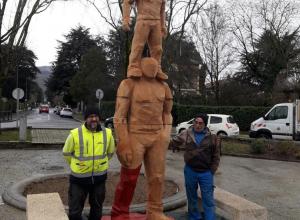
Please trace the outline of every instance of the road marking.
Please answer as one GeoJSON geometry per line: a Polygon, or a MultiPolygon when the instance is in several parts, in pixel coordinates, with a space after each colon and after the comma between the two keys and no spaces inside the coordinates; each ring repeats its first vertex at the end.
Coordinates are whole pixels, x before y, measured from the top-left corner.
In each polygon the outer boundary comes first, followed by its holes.
{"type": "Polygon", "coordinates": [[[2,197],[0,197],[0,206],[3,205],[4,205],[4,203],[2,199],[2,197]]]}

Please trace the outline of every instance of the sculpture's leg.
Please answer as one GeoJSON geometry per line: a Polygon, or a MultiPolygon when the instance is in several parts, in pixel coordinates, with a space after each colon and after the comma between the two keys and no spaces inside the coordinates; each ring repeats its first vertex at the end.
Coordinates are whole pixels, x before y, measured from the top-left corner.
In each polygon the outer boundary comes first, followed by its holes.
{"type": "Polygon", "coordinates": [[[141,56],[150,31],[150,29],[148,25],[148,21],[142,20],[137,20],[134,32],[134,37],[133,37],[131,50],[129,58],[129,63],[127,73],[127,77],[140,77],[142,76],[142,72],[140,66],[141,56]]]}
{"type": "Polygon", "coordinates": [[[112,206],[111,219],[114,220],[125,220],[130,219],[129,208],[131,202],[133,197],[136,185],[137,180],[140,172],[142,162],[144,157],[145,149],[144,147],[138,140],[134,135],[130,135],[130,141],[132,149],[133,154],[133,158],[132,162],[131,167],[126,168],[122,166],[120,176],[120,180],[116,188],[114,201],[112,206]]]}
{"type": "Polygon", "coordinates": [[[150,36],[149,34],[148,44],[150,51],[151,57],[155,58],[157,61],[159,66],[157,76],[155,76],[159,79],[164,80],[168,79],[168,76],[164,73],[163,72],[161,66],[162,48],[162,38],[160,21],[151,21],[153,22],[151,27],[150,36]]]}
{"type": "Polygon", "coordinates": [[[129,219],[129,207],[132,200],[138,177],[140,172],[141,166],[141,165],[135,169],[128,169],[124,167],[121,168],[120,178],[120,182],[118,184],[116,188],[114,200],[114,202],[112,206],[111,219],[114,220],[124,220],[129,219]]]}
{"type": "Polygon", "coordinates": [[[167,146],[165,138],[161,136],[157,140],[153,146],[147,149],[145,156],[144,162],[147,180],[148,188],[147,216],[147,220],[169,220],[169,218],[163,214],[163,206],[162,201],[164,186],[165,161],[166,149],[167,151],[167,146]]]}

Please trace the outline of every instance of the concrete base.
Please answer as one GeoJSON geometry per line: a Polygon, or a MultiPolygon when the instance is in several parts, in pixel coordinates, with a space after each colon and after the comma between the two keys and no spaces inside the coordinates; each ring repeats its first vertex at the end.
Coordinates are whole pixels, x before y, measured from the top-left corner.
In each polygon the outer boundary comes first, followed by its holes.
{"type": "MultiPolygon", "coordinates": [[[[10,205],[23,210],[26,210],[26,199],[23,194],[24,190],[25,190],[26,186],[33,182],[39,182],[48,179],[66,177],[70,175],[67,173],[57,173],[55,174],[39,175],[29,178],[23,180],[7,188],[2,195],[3,201],[10,205]]],[[[186,198],[183,186],[180,184],[178,184],[179,192],[172,196],[163,199],[163,203],[164,211],[168,211],[176,209],[182,207],[186,204],[186,198]]],[[[130,206],[130,211],[134,213],[146,213],[146,203],[141,203],[130,206]]],[[[103,206],[103,215],[109,215],[111,212],[111,206],[103,206]]],[[[176,179],[167,176],[166,179],[172,181],[176,183],[176,179]]],[[[84,208],[84,214],[89,214],[89,208],[84,208]]],[[[118,170],[113,170],[113,169],[109,172],[118,172],[118,170]]],[[[67,209],[69,207],[64,207],[67,209]]]]}
{"type": "MultiPolygon", "coordinates": [[[[144,214],[134,213],[130,213],[130,215],[128,219],[126,217],[126,219],[127,220],[146,220],[146,215],[144,214]]],[[[103,220],[111,220],[111,216],[104,216],[100,219],[103,220]]],[[[175,220],[174,218],[170,217],[168,218],[171,220],[175,220]]],[[[121,220],[123,220],[125,220],[125,219],[124,219],[121,220]]],[[[121,219],[118,219],[119,220],[121,219]]]]}
{"type": "MultiPolygon", "coordinates": [[[[144,214],[134,213],[130,213],[130,215],[128,219],[129,220],[146,220],[146,215],[144,214]]],[[[103,220],[111,220],[111,216],[104,216],[100,219],[103,220]]]]}
{"type": "Polygon", "coordinates": [[[43,194],[32,194],[27,196],[27,219],[30,220],[42,220],[40,219],[47,220],[68,220],[68,218],[65,212],[65,210],[59,195],[58,193],[47,193],[43,194]]]}
{"type": "MultiPolygon", "coordinates": [[[[228,219],[237,220],[267,220],[268,216],[268,213],[266,208],[259,205],[253,202],[247,200],[241,197],[224,190],[221,189],[217,187],[215,190],[214,195],[215,200],[216,204],[216,207],[220,209],[225,212],[223,213],[228,219]]],[[[199,201],[201,204],[201,194],[199,190],[198,195],[199,201]]]]}

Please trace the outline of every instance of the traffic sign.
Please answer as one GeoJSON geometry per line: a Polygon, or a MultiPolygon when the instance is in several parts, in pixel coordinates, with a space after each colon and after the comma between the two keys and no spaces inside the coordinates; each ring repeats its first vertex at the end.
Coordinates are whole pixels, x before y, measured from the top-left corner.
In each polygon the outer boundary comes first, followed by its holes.
{"type": "Polygon", "coordinates": [[[22,99],[24,96],[24,90],[20,88],[15,88],[12,93],[13,98],[17,99],[15,100],[22,99]]]}
{"type": "Polygon", "coordinates": [[[97,89],[96,92],[96,97],[100,100],[103,98],[104,94],[104,93],[101,89],[97,89]]]}

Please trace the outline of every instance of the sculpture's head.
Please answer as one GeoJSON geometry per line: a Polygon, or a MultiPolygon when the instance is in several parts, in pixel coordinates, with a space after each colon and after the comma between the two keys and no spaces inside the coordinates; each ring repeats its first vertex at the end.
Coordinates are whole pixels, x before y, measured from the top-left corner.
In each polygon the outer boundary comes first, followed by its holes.
{"type": "Polygon", "coordinates": [[[146,58],[142,58],[141,63],[141,69],[144,76],[148,78],[155,78],[157,74],[158,70],[158,63],[154,58],[150,57],[144,57],[146,58]]]}

